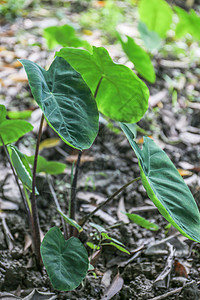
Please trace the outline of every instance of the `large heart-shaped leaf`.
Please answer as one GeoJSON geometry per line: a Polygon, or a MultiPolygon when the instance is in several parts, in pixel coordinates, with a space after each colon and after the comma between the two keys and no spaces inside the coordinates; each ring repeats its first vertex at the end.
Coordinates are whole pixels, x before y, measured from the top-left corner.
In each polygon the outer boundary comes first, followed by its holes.
{"type": "Polygon", "coordinates": [[[41,254],[43,262],[53,286],[55,290],[69,291],[74,289],[79,286],[81,282],[85,277],[88,270],[89,263],[88,258],[87,252],[85,248],[78,238],[72,237],[66,241],[63,236],[59,228],[53,226],[48,232],[45,236],[42,242],[41,247],[41,254]]]}
{"type": "Polygon", "coordinates": [[[114,63],[105,48],[101,47],[93,47],[93,52],[92,54],[85,50],[70,48],[62,48],[56,55],[65,59],[80,73],[94,95],[99,86],[96,98],[98,108],[101,113],[114,120],[130,123],[134,123],[140,120],[148,108],[149,91],[145,84],[137,77],[135,73],[126,66],[114,63]]]}
{"type": "Polygon", "coordinates": [[[154,31],[158,33],[160,37],[165,38],[168,31],[172,22],[172,18],[173,14],[172,10],[168,3],[164,0],[140,0],[139,5],[139,10],[140,20],[146,24],[149,30],[154,31]]]}
{"type": "Polygon", "coordinates": [[[135,138],[128,126],[129,125],[121,124],[121,128],[122,128],[138,158],[142,182],[146,190],[149,197],[154,203],[164,218],[180,231],[185,236],[193,240],[200,242],[200,214],[196,203],[190,191],[174,165],[164,151],[157,146],[153,140],[147,137],[144,137],[144,142],[142,150],[138,147],[133,138],[135,138]]]}
{"type": "MultiPolygon", "coordinates": [[[[3,120],[0,124],[0,134],[4,142],[4,144],[7,144],[16,142],[17,140],[28,132],[30,132],[33,128],[33,126],[29,123],[27,121],[21,120],[3,120]]],[[[0,139],[0,146],[2,146],[2,142],[0,139]]]]}
{"type": "Polygon", "coordinates": [[[151,83],[154,83],[156,78],[155,71],[149,56],[140,46],[135,43],[134,39],[128,36],[126,36],[127,40],[125,41],[123,40],[119,34],[118,33],[118,38],[121,44],[124,51],[131,62],[133,62],[134,66],[134,67],[142,77],[151,83]]]}
{"type": "Polygon", "coordinates": [[[33,62],[26,60],[19,60],[23,65],[28,76],[29,83],[33,96],[40,108],[41,108],[48,123],[58,134],[62,138],[64,142],[80,150],[89,148],[92,144],[98,132],[98,112],[96,103],[89,89],[82,78],[79,73],[74,70],[64,59],[57,57],[51,65],[48,71],[45,70],[33,62]]]}

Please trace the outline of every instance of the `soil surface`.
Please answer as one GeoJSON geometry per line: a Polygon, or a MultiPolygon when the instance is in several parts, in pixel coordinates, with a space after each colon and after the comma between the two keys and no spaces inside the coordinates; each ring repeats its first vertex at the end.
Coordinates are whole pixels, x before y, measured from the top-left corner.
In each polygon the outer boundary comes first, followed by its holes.
{"type": "MultiPolygon", "coordinates": [[[[123,243],[131,254],[124,253],[111,246],[104,246],[97,258],[93,260],[94,270],[89,272],[82,284],[76,290],[69,292],[58,292],[53,289],[44,268],[40,272],[36,267],[27,219],[18,189],[2,148],[0,148],[0,299],[131,299],[146,300],[168,293],[166,297],[157,299],[200,299],[200,245],[182,236],[173,228],[167,229],[168,223],[160,214],[148,197],[140,181],[130,186],[100,211],[90,221],[106,228],[109,235],[123,243]],[[158,231],[147,230],[129,221],[122,212],[137,213],[160,227],[158,231]]],[[[182,45],[168,41],[161,52],[154,54],[153,61],[157,78],[154,85],[147,84],[150,90],[149,110],[138,124],[137,141],[141,143],[143,134],[151,136],[161,148],[165,151],[182,174],[193,194],[198,206],[200,207],[200,79],[200,55],[197,43],[187,44],[185,39],[182,45]],[[185,48],[183,57],[177,54],[179,47],[185,48]],[[195,54],[192,58],[191,51],[195,54]]],[[[17,59],[22,58],[32,60],[44,68],[50,64],[56,51],[49,52],[42,36],[43,28],[53,25],[72,24],[80,31],[87,28],[81,28],[79,23],[81,15],[88,13],[90,4],[86,1],[71,1],[71,5],[64,7],[57,5],[53,11],[50,1],[44,1],[42,7],[28,7],[23,14],[12,21],[3,20],[1,24],[0,68],[1,74],[0,84],[1,88],[0,103],[6,106],[8,110],[20,110],[29,109],[33,110],[30,122],[35,126],[34,131],[17,142],[19,149],[28,156],[33,154],[41,113],[32,97],[24,71],[17,59]]],[[[135,155],[123,133],[118,131],[115,123],[109,123],[101,116],[99,133],[92,147],[82,155],[77,187],[77,221],[83,217],[128,181],[139,176],[139,169],[135,155]]],[[[66,163],[67,167],[63,174],[52,177],[54,189],[63,211],[67,212],[70,193],[70,178],[72,162],[76,161],[78,152],[61,141],[52,147],[45,148],[39,152],[47,159],[66,163]]],[[[38,174],[37,179],[39,217],[43,236],[53,226],[62,226],[45,176],[38,174]]],[[[88,27],[92,33],[83,37],[93,44],[105,46],[116,61],[128,64],[118,44],[112,44],[112,36],[105,37],[104,30],[89,23],[88,27]]],[[[79,238],[85,244],[89,241],[95,242],[95,230],[88,222],[79,238]]],[[[45,126],[41,141],[58,136],[49,127],[45,126]]],[[[131,18],[130,5],[126,3],[127,21],[121,24],[122,31],[133,25],[128,23],[131,18]]],[[[92,255],[92,250],[86,245],[89,255],[92,255]]]]}

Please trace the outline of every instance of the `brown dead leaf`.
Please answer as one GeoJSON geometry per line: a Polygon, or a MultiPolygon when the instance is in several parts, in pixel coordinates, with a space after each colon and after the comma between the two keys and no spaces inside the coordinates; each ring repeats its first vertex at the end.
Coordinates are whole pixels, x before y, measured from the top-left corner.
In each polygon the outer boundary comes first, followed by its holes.
{"type": "Polygon", "coordinates": [[[182,169],[177,169],[179,173],[182,177],[187,176],[191,176],[193,173],[190,171],[182,169]]]}
{"type": "Polygon", "coordinates": [[[108,300],[112,298],[114,296],[122,289],[124,282],[123,278],[118,274],[117,274],[113,280],[112,283],[106,292],[101,299],[102,300],[108,300]]]}
{"type": "Polygon", "coordinates": [[[188,276],[185,268],[179,261],[175,259],[174,262],[174,269],[176,276],[184,277],[187,278],[188,276]]]}
{"type": "Polygon", "coordinates": [[[123,212],[126,212],[126,210],[124,202],[124,198],[122,197],[121,197],[119,202],[117,211],[117,215],[120,221],[124,222],[123,223],[127,224],[129,223],[129,219],[128,218],[123,212]]]}

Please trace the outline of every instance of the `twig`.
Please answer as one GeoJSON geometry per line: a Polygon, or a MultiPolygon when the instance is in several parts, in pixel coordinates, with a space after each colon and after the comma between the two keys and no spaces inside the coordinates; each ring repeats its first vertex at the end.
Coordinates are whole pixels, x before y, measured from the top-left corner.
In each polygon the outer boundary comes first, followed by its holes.
{"type": "MultiPolygon", "coordinates": [[[[51,181],[51,177],[47,175],[46,178],[47,176],[47,180],[51,193],[53,198],[56,206],[59,211],[62,211],[59,203],[55,192],[51,181]]],[[[61,221],[63,226],[64,236],[65,239],[69,238],[68,237],[67,231],[66,224],[62,216],[59,217],[61,217],[61,221]]]]}
{"type": "Polygon", "coordinates": [[[40,232],[39,219],[37,206],[36,199],[35,191],[36,183],[36,175],[37,161],[38,157],[40,140],[42,133],[42,129],[44,118],[44,114],[42,114],[37,140],[35,152],[34,163],[33,169],[32,184],[31,206],[32,208],[32,220],[33,238],[33,242],[36,258],[36,262],[39,268],[42,264],[42,261],[40,251],[40,246],[41,242],[40,237],[40,232]]]}
{"type": "Polygon", "coordinates": [[[111,201],[120,193],[127,187],[133,183],[141,179],[139,178],[141,177],[138,177],[130,181],[124,185],[112,195],[106,200],[103,202],[95,209],[89,214],[82,219],[79,223],[81,226],[84,226],[87,221],[100,209],[111,201]]]}
{"type": "Polygon", "coordinates": [[[4,228],[4,232],[6,236],[6,240],[8,245],[9,250],[12,250],[13,246],[13,243],[14,239],[8,227],[6,222],[6,218],[4,214],[2,217],[1,215],[3,230],[4,228]]]}
{"type": "MultiPolygon", "coordinates": [[[[185,285],[179,288],[175,289],[174,290],[161,295],[150,299],[148,300],[161,300],[167,298],[167,297],[177,293],[180,293],[182,290],[183,289],[188,286],[189,286],[194,283],[196,282],[194,281],[192,281],[185,284],[185,285]]],[[[200,284],[200,282],[199,280],[196,284],[198,284],[196,285],[200,284]]]]}
{"type": "Polygon", "coordinates": [[[161,273],[156,279],[153,283],[159,285],[157,284],[164,282],[164,283],[168,289],[170,280],[170,275],[172,268],[173,264],[173,260],[175,252],[175,250],[173,246],[169,243],[167,241],[167,245],[169,249],[169,255],[167,259],[166,264],[164,269],[161,273]],[[166,279],[166,283],[165,281],[166,279]]]}

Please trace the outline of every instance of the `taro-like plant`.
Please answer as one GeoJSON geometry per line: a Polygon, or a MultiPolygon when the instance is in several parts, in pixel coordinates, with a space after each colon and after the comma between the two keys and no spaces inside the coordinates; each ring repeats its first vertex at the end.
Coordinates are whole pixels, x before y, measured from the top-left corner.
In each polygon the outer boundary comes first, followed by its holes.
{"type": "MultiPolygon", "coordinates": [[[[21,159],[22,168],[32,180],[29,189],[32,193],[30,202],[31,222],[34,247],[38,265],[41,263],[40,254],[54,288],[60,290],[71,290],[77,287],[84,278],[89,268],[88,256],[86,250],[78,238],[78,234],[83,228],[85,223],[101,208],[132,183],[141,179],[149,197],[154,203],[164,218],[180,231],[183,235],[193,240],[200,242],[200,215],[194,198],[173,164],[166,154],[150,138],[144,137],[144,142],[142,150],[136,144],[130,123],[134,123],[140,120],[148,108],[149,91],[145,84],[127,67],[113,62],[106,49],[101,47],[93,47],[92,54],[86,50],[71,48],[64,48],[59,51],[48,72],[29,60],[21,60],[27,74],[31,90],[34,98],[43,113],[40,125],[34,159],[30,158],[33,165],[33,175],[28,171],[24,158],[12,145],[10,148],[12,152],[21,159]],[[82,151],[90,147],[97,135],[99,112],[107,117],[119,122],[122,129],[129,141],[137,157],[140,170],[140,177],[133,179],[124,185],[77,224],[76,219],[76,187],[78,172],[82,151]],[[69,210],[67,215],[63,213],[57,204],[57,210],[69,227],[64,236],[59,228],[55,227],[49,229],[40,247],[39,224],[37,210],[35,180],[37,169],[38,151],[44,117],[52,129],[57,133],[64,142],[74,148],[79,149],[78,157],[75,171],[72,175],[71,190],[71,197],[68,204],[69,210]]],[[[0,130],[4,123],[7,122],[5,108],[1,107],[0,122],[0,130]]],[[[8,139],[6,134],[1,133],[1,141],[6,140],[5,145],[17,140],[8,139]]],[[[100,233],[102,238],[109,240],[109,235],[100,233]]],[[[11,159],[14,166],[14,157],[10,151],[11,159]]]]}

